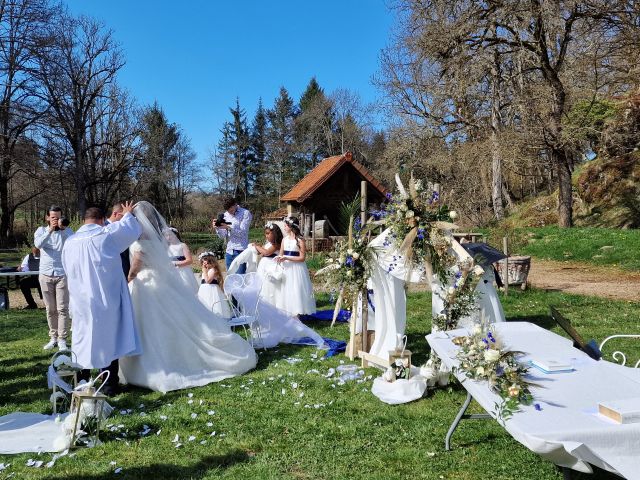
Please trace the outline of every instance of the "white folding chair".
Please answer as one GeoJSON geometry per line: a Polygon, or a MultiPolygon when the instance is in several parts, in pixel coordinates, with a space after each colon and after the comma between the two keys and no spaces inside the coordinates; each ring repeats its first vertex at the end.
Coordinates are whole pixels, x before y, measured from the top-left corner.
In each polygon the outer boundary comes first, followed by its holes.
{"type": "MultiPolygon", "coordinates": [[[[610,340],[621,338],[633,338],[640,339],[640,335],[636,334],[618,334],[607,337],[600,345],[599,348],[602,354],[604,345],[610,340]]],[[[611,355],[613,362],[625,366],[627,362],[627,357],[625,353],[619,350],[615,350],[611,355]]],[[[640,359],[635,363],[634,368],[640,368],[640,359]]],[[[604,352],[603,355],[604,358],[604,352]]]]}
{"type": "Polygon", "coordinates": [[[259,313],[258,307],[260,290],[262,284],[260,279],[255,272],[251,272],[244,275],[238,274],[231,274],[225,279],[224,286],[224,291],[228,299],[232,313],[232,318],[228,320],[228,325],[232,328],[242,326],[252,346],[255,348],[263,345],[258,317],[259,313]]]}

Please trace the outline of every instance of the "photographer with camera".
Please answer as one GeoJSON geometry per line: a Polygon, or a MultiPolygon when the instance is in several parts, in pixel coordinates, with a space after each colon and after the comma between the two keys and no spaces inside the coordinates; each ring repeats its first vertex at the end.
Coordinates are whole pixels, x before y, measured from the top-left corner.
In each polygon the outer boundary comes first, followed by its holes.
{"type": "Polygon", "coordinates": [[[48,225],[39,227],[34,234],[34,246],[40,250],[39,280],[46,309],[50,340],[43,348],[48,351],[57,345],[60,350],[67,350],[66,340],[69,326],[69,296],[66,277],[61,260],[64,243],[74,233],[68,226],[68,222],[62,215],[62,210],[59,206],[52,205],[44,218],[48,225]]]}
{"type": "MultiPolygon", "coordinates": [[[[228,197],[224,199],[223,207],[226,211],[219,214],[217,218],[213,219],[212,225],[219,237],[225,239],[227,243],[225,258],[225,264],[228,269],[234,259],[243,251],[247,248],[248,244],[249,231],[252,219],[251,213],[246,209],[239,206],[234,197],[228,197]]],[[[246,271],[246,264],[242,264],[236,273],[244,274],[246,271]]]]}

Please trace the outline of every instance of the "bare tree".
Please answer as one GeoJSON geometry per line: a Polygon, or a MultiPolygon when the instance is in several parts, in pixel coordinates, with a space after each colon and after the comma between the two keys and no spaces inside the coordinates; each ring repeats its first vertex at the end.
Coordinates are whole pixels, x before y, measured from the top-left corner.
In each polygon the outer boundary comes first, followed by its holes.
{"type": "Polygon", "coordinates": [[[33,144],[25,136],[34,123],[38,121],[46,107],[36,94],[37,88],[31,72],[34,65],[34,51],[42,45],[43,28],[51,12],[45,0],[0,0],[0,208],[2,212],[0,218],[0,241],[5,242],[12,229],[13,214],[17,208],[39,194],[41,190],[33,190],[24,188],[11,189],[11,183],[20,172],[32,171],[29,163],[36,161],[38,155],[33,155],[33,144]],[[17,154],[20,144],[24,145],[21,152],[30,151],[29,155],[17,154]]]}
{"type": "MultiPolygon", "coordinates": [[[[488,122],[493,133],[494,174],[494,208],[500,209],[497,192],[500,187],[497,152],[502,122],[507,118],[538,150],[532,154],[553,168],[552,174],[559,187],[559,225],[572,225],[572,200],[571,173],[576,157],[567,140],[563,123],[574,99],[581,77],[591,79],[605,73],[599,59],[607,63],[609,57],[593,53],[608,51],[621,36],[622,24],[629,26],[632,10],[638,11],[635,2],[596,0],[585,2],[574,0],[552,2],[544,0],[477,1],[473,0],[401,0],[396,3],[401,20],[399,33],[393,45],[383,53],[383,73],[381,83],[390,94],[391,106],[407,118],[420,122],[431,132],[438,132],[451,144],[485,138],[488,122]],[[588,69],[577,61],[586,54],[597,62],[588,69]]],[[[592,95],[602,94],[603,82],[597,80],[590,86],[592,95]]]]}
{"type": "Polygon", "coordinates": [[[109,87],[115,84],[117,73],[124,63],[119,49],[112,38],[112,32],[103,28],[102,24],[93,19],[83,16],[76,18],[62,12],[57,18],[50,21],[47,31],[51,43],[39,49],[39,60],[36,75],[43,88],[43,99],[49,104],[50,123],[68,143],[72,154],[72,168],[76,198],[76,211],[81,215],[86,208],[91,167],[87,152],[93,147],[87,143],[91,141],[90,132],[96,125],[101,114],[98,103],[109,95],[109,87]]]}

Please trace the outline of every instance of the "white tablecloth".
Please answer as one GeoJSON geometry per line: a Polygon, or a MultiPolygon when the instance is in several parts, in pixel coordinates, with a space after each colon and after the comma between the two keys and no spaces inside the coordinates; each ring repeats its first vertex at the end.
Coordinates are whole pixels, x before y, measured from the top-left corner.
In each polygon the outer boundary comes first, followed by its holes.
{"type": "MultiPolygon", "coordinates": [[[[591,472],[591,464],[631,479],[640,479],[640,423],[620,425],[597,414],[597,406],[600,401],[631,398],[640,399],[640,371],[603,361],[595,361],[582,352],[574,348],[571,341],[554,333],[527,322],[496,323],[495,330],[509,349],[525,352],[522,362],[527,362],[533,358],[569,361],[576,371],[565,373],[545,374],[534,368],[530,369],[529,380],[539,386],[533,388],[534,401],[543,408],[539,411],[532,406],[525,406],[510,419],[506,421],[505,428],[518,441],[536,453],[558,465],[585,472],[591,472]]],[[[450,341],[453,337],[466,334],[463,329],[450,332],[439,332],[427,336],[428,343],[448,367],[458,366],[455,356],[458,348],[450,341]]],[[[458,373],[458,378],[466,389],[485,410],[492,413],[499,396],[489,391],[488,383],[470,380],[462,373],[458,373]]]]}

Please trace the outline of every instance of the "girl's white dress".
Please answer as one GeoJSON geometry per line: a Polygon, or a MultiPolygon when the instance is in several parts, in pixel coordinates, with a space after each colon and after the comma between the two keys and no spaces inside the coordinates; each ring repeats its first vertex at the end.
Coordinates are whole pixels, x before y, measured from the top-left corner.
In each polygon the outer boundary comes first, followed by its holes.
{"type": "MultiPolygon", "coordinates": [[[[285,309],[284,300],[284,296],[282,292],[284,281],[284,267],[275,261],[275,256],[280,252],[276,252],[268,257],[262,257],[257,268],[257,274],[262,278],[262,287],[260,293],[260,299],[280,309],[285,309]]],[[[271,243],[267,242],[264,246],[265,250],[271,248],[271,243]]]]}
{"type": "MultiPolygon", "coordinates": [[[[194,273],[190,265],[185,266],[177,268],[179,274],[182,280],[194,293],[198,292],[199,285],[194,273]]],[[[180,257],[184,257],[184,252],[185,248],[189,248],[183,243],[176,244],[169,244],[169,256],[174,260],[180,257]]]]}
{"type": "MultiPolygon", "coordinates": [[[[316,312],[316,304],[312,285],[308,269],[305,262],[284,261],[282,264],[284,267],[284,280],[281,292],[280,292],[283,309],[287,312],[293,315],[306,314],[312,314],[316,312]]],[[[298,240],[287,237],[283,241],[284,251],[284,255],[295,256],[299,253],[298,240]]]]}
{"type": "MultiPolygon", "coordinates": [[[[229,319],[232,315],[230,307],[222,289],[215,279],[213,283],[207,283],[205,279],[204,273],[202,276],[203,280],[198,289],[198,298],[209,310],[225,319],[229,319]]],[[[212,273],[212,269],[208,271],[212,273]]]]}

